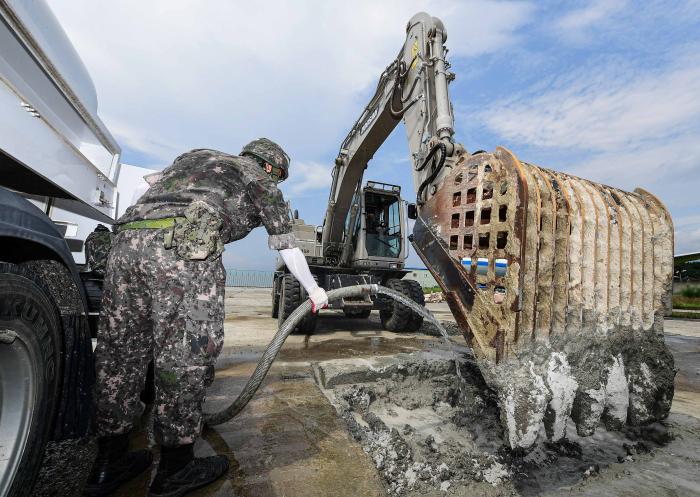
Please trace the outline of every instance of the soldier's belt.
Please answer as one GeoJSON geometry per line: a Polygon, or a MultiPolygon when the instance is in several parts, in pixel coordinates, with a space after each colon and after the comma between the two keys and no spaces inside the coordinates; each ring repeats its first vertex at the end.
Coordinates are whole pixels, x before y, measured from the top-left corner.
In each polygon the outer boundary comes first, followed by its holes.
{"type": "Polygon", "coordinates": [[[148,220],[142,220],[134,221],[120,225],[118,228],[119,232],[126,230],[137,229],[161,229],[174,227],[176,223],[187,220],[185,217],[170,217],[172,218],[167,218],[148,220]]]}

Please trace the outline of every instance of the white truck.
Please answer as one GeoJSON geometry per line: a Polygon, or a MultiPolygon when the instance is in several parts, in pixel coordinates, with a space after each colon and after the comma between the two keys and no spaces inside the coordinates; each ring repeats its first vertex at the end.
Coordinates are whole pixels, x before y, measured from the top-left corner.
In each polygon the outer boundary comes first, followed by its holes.
{"type": "Polygon", "coordinates": [[[98,312],[100,281],[77,264],[72,254],[81,253],[83,240],[70,236],[72,226],[52,220],[57,212],[72,212],[110,225],[115,217],[118,199],[116,184],[120,169],[120,147],[99,118],[95,88],[81,60],[45,1],[0,0],[0,496],[30,496],[47,441],[82,436],[88,428],[93,376],[91,333],[98,312]]]}

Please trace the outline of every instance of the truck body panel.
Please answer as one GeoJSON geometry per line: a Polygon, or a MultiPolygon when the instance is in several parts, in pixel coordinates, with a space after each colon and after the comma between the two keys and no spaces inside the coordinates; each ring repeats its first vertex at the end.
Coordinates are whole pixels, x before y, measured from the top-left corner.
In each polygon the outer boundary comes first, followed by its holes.
{"type": "Polygon", "coordinates": [[[21,2],[0,1],[0,112],[3,116],[0,126],[0,171],[3,176],[3,185],[20,192],[76,200],[90,216],[107,222],[114,218],[117,199],[116,181],[119,173],[120,148],[97,114],[97,102],[93,85],[83,65],[54,16],[43,1],[32,2],[30,6],[21,2]]]}

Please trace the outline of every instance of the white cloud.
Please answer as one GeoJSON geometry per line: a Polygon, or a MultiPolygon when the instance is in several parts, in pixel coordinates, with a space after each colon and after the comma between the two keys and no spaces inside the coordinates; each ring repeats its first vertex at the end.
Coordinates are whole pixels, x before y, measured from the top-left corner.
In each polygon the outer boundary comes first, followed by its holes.
{"type": "Polygon", "coordinates": [[[700,214],[694,214],[692,215],[682,216],[674,219],[674,227],[700,226],[700,214]]]}
{"type": "Polygon", "coordinates": [[[554,28],[560,36],[567,38],[572,41],[582,41],[589,35],[593,28],[598,27],[613,15],[621,11],[627,3],[627,0],[593,0],[583,7],[571,11],[555,21],[554,28]]]}
{"type": "Polygon", "coordinates": [[[675,254],[694,253],[700,251],[700,227],[692,229],[684,230],[676,229],[675,248],[675,254]]]}
{"type": "Polygon", "coordinates": [[[550,89],[537,89],[537,94],[524,93],[494,106],[480,115],[487,125],[510,140],[545,147],[572,147],[589,150],[612,150],[638,146],[649,140],[665,139],[697,126],[700,119],[700,56],[696,55],[681,59],[670,67],[641,73],[628,67],[621,70],[615,66],[617,62],[593,71],[590,67],[570,75],[550,89]]]}
{"type": "Polygon", "coordinates": [[[516,30],[528,20],[533,8],[525,2],[510,2],[434,0],[407,0],[343,2],[339,1],[287,2],[275,0],[254,4],[241,1],[214,0],[206,2],[191,0],[123,0],[116,2],[88,0],[48,0],[95,80],[100,102],[100,113],[119,141],[166,163],[183,150],[195,147],[213,147],[236,153],[249,139],[264,135],[279,141],[295,158],[316,160],[330,148],[334,148],[364,106],[365,93],[370,90],[383,68],[392,60],[402,42],[407,21],[415,13],[423,9],[445,18],[452,54],[468,56],[492,52],[514,42],[516,30]]]}
{"type": "MultiPolygon", "coordinates": [[[[700,151],[697,147],[697,134],[689,134],[673,138],[665,143],[650,143],[645,146],[639,143],[631,143],[629,149],[623,146],[601,153],[592,155],[582,159],[566,161],[570,171],[580,176],[629,190],[639,186],[656,191],[662,191],[670,196],[672,192],[669,188],[678,188],[680,184],[700,183],[700,151]]],[[[697,204],[698,199],[691,196],[686,199],[697,204]]],[[[676,202],[683,199],[671,199],[676,202]]]]}
{"type": "Polygon", "coordinates": [[[698,250],[699,243],[696,213],[700,207],[700,149],[697,144],[700,130],[700,55],[695,47],[677,50],[671,62],[661,66],[637,68],[614,60],[558,76],[553,81],[525,90],[482,111],[479,116],[491,130],[501,137],[516,151],[518,144],[528,146],[532,154],[558,158],[558,163],[541,164],[628,190],[640,186],[656,194],[682,222],[676,224],[676,251],[698,250]]]}
{"type": "Polygon", "coordinates": [[[313,162],[298,162],[293,160],[290,167],[290,176],[288,180],[281,185],[286,195],[289,194],[293,197],[301,196],[312,192],[325,191],[321,195],[325,201],[331,182],[331,166],[313,162]]]}

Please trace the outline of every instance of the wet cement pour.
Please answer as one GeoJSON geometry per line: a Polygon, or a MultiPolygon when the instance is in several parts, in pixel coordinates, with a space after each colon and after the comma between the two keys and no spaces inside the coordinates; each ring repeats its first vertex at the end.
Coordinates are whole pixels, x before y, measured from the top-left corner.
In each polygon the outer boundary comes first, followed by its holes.
{"type": "Polygon", "coordinates": [[[457,354],[443,350],[374,358],[363,361],[344,359],[317,363],[314,368],[317,382],[348,426],[349,430],[373,461],[384,481],[390,495],[558,495],[574,488],[582,495],[617,495],[639,485],[641,492],[633,491],[633,495],[658,495],[665,486],[656,469],[636,469],[633,477],[624,465],[633,462],[643,466],[645,457],[653,465],[668,466],[671,495],[696,495],[700,490],[697,454],[684,458],[677,453],[684,451],[682,442],[670,448],[669,443],[679,434],[692,440],[689,455],[700,434],[700,427],[691,417],[676,427],[672,422],[624,432],[608,432],[601,426],[592,437],[579,438],[571,421],[567,431],[569,438],[557,443],[546,443],[543,429],[537,446],[527,454],[518,454],[506,449],[494,393],[488,388],[467,349],[457,354]],[[630,480],[615,491],[616,485],[606,480],[630,480]],[[655,485],[650,486],[647,480],[655,480],[655,485]]]}

